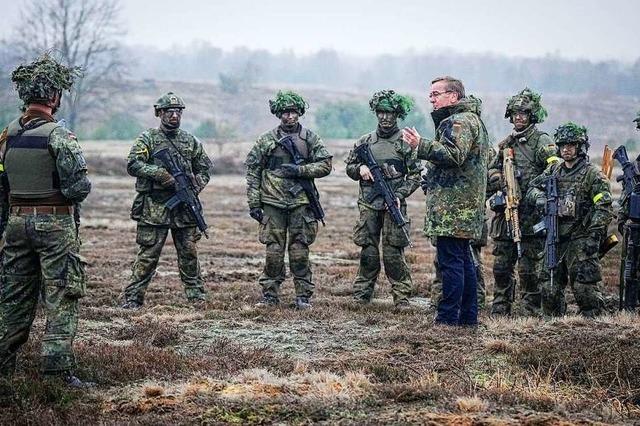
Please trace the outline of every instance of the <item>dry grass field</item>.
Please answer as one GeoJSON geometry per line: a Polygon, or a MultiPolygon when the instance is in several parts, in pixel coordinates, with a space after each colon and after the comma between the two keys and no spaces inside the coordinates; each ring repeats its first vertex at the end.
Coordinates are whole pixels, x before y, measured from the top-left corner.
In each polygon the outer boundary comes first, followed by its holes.
{"type": "MultiPolygon", "coordinates": [[[[128,215],[133,195],[133,179],[122,174],[127,144],[85,144],[95,189],[84,206],[82,227],[83,253],[88,262],[89,295],[83,299],[76,348],[79,376],[99,385],[90,391],[75,391],[38,378],[37,369],[44,319],[39,315],[29,343],[22,349],[16,378],[3,388],[0,423],[7,424],[389,424],[543,424],[640,423],[640,322],[637,316],[612,314],[593,321],[574,316],[551,321],[529,318],[493,319],[483,312],[478,330],[444,328],[432,325],[433,311],[428,298],[434,250],[421,234],[424,196],[418,190],[409,201],[415,247],[407,251],[417,293],[411,311],[395,313],[385,277],[380,278],[374,304],[364,307],[351,303],[351,283],[357,268],[358,249],[349,239],[356,215],[357,185],[344,175],[342,160],[348,142],[330,142],[336,156],[334,174],[318,182],[328,225],[320,230],[312,255],[317,290],[313,310],[298,312],[287,305],[271,310],[253,307],[260,295],[257,279],[263,263],[263,247],[256,241],[256,225],[247,215],[244,180],[241,175],[215,175],[202,197],[211,236],[199,244],[201,265],[210,299],[202,309],[189,306],[183,296],[172,244],[166,246],[143,309],[129,312],[119,308],[121,287],[126,284],[136,252],[134,226],[128,215]]],[[[605,259],[606,292],[615,297],[618,250],[605,259]]],[[[294,299],[290,277],[283,287],[285,303],[294,299]]],[[[483,255],[489,287],[491,258],[489,246],[483,255]]],[[[242,161],[244,145],[228,158],[242,161]]],[[[224,147],[208,147],[212,154],[225,156],[224,147]]]]}

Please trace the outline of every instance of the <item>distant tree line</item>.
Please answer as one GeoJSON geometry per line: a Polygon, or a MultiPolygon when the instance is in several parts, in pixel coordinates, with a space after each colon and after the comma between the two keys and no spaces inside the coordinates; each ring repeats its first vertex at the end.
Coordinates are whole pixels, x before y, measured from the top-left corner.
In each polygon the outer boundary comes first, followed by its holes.
{"type": "Polygon", "coordinates": [[[200,41],[182,49],[173,48],[171,52],[128,46],[126,57],[137,59],[130,68],[131,76],[138,79],[149,78],[164,80],[207,80],[219,83],[232,92],[254,84],[307,84],[363,91],[371,91],[389,87],[398,90],[424,90],[430,78],[451,73],[463,80],[468,87],[478,91],[513,92],[527,85],[545,93],[570,94],[601,93],[640,96],[640,58],[631,64],[613,61],[572,60],[553,55],[535,58],[509,57],[491,54],[429,53],[402,53],[369,57],[358,57],[341,54],[333,50],[322,50],[310,55],[299,55],[290,50],[278,53],[242,48],[227,51],[200,41]]]}

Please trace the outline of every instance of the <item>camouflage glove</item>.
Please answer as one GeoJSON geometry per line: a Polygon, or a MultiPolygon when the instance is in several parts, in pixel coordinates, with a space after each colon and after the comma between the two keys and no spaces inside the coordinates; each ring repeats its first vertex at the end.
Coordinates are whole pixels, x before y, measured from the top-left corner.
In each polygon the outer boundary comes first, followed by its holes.
{"type": "Polygon", "coordinates": [[[252,218],[260,223],[261,223],[264,217],[264,212],[262,208],[251,208],[249,214],[252,218]]]}
{"type": "Polygon", "coordinates": [[[175,179],[174,178],[168,171],[163,169],[159,174],[158,179],[157,179],[160,184],[163,188],[170,188],[174,187],[175,183],[175,179]]]}
{"type": "Polygon", "coordinates": [[[283,177],[296,177],[300,176],[301,173],[300,166],[299,166],[295,164],[288,163],[286,164],[282,164],[280,167],[281,173],[283,177]]]}

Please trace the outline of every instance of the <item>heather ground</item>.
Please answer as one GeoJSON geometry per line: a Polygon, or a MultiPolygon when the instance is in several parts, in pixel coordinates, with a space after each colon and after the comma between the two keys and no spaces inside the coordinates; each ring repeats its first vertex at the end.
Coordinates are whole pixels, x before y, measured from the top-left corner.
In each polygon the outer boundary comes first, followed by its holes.
{"type": "MultiPolygon", "coordinates": [[[[83,253],[88,262],[89,295],[83,300],[76,349],[79,364],[78,375],[99,385],[91,391],[75,391],[39,378],[37,368],[44,319],[39,315],[31,338],[21,354],[19,370],[13,382],[3,385],[2,424],[225,424],[391,423],[440,424],[542,424],[639,423],[640,419],[640,324],[637,316],[612,314],[592,321],[575,316],[549,321],[529,318],[493,319],[483,312],[478,330],[444,328],[432,325],[433,311],[428,299],[434,250],[420,232],[424,196],[418,191],[409,202],[414,247],[407,251],[417,293],[410,312],[394,312],[386,279],[380,279],[374,304],[364,307],[350,301],[351,282],[356,271],[358,251],[349,238],[356,215],[356,184],[344,176],[341,158],[348,143],[335,140],[336,171],[318,183],[327,215],[327,227],[321,229],[312,254],[317,291],[313,310],[298,312],[287,305],[269,310],[253,307],[260,295],[256,281],[263,263],[263,247],[256,241],[255,224],[246,213],[244,178],[238,175],[216,175],[202,195],[211,236],[199,244],[203,274],[210,297],[204,308],[189,307],[182,293],[172,244],[167,244],[143,309],[131,312],[120,309],[120,290],[127,281],[136,250],[134,223],[127,218],[133,194],[133,179],[122,174],[122,156],[127,144],[87,144],[85,148],[93,174],[94,191],[85,205],[82,229],[83,253]]],[[[613,298],[616,293],[617,250],[605,259],[606,293],[613,298]]],[[[208,147],[216,158],[226,157],[228,165],[243,159],[222,147],[208,147]]],[[[489,284],[492,259],[490,246],[483,254],[489,284]]],[[[293,300],[292,284],[289,278],[283,289],[285,303],[293,300]]]]}

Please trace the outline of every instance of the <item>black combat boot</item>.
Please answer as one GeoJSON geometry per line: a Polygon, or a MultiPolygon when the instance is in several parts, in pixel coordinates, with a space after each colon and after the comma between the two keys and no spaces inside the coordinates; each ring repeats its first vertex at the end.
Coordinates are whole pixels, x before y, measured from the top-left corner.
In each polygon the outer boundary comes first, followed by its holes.
{"type": "Polygon", "coordinates": [[[295,304],[295,308],[299,310],[304,310],[312,308],[312,304],[310,302],[308,297],[296,297],[295,304]]]}
{"type": "Polygon", "coordinates": [[[278,306],[280,302],[278,298],[277,297],[269,296],[263,296],[263,297],[259,302],[255,304],[255,307],[259,308],[272,307],[278,306]]]}

